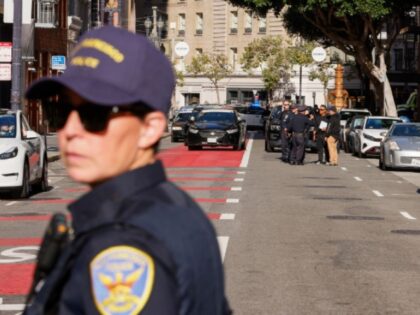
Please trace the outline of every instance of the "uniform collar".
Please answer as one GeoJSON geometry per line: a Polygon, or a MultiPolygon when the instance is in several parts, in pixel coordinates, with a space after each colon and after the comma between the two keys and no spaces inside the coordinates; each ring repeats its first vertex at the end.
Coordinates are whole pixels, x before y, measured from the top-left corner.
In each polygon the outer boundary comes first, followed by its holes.
{"type": "Polygon", "coordinates": [[[166,176],[161,161],[156,161],[155,163],[124,173],[97,186],[91,191],[84,195],[79,199],[69,205],[69,209],[72,215],[73,221],[73,228],[76,234],[89,230],[104,224],[115,222],[123,201],[134,194],[138,194],[147,189],[166,181],[166,176]]]}

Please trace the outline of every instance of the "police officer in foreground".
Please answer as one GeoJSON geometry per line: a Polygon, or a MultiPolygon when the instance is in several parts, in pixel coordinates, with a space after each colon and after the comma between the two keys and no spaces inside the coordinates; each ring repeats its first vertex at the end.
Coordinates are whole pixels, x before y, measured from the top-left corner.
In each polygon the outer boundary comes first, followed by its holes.
{"type": "Polygon", "coordinates": [[[312,120],[313,116],[311,114],[311,119],[306,116],[306,110],[307,110],[305,106],[298,106],[298,114],[294,116],[292,120],[290,121],[288,130],[292,135],[292,150],[290,164],[293,165],[303,165],[304,163],[305,137],[305,133],[308,131],[309,127],[313,126],[314,124],[312,120]]]}
{"type": "Polygon", "coordinates": [[[290,103],[287,99],[283,103],[282,112],[280,117],[281,127],[281,145],[282,155],[281,160],[286,163],[289,163],[290,153],[290,138],[288,128],[288,126],[293,115],[292,111],[290,109],[290,103]]]}
{"type": "Polygon", "coordinates": [[[174,79],[170,61],[144,37],[130,33],[122,29],[108,26],[86,33],[70,56],[68,68],[62,76],[42,79],[29,88],[26,96],[31,99],[59,99],[56,104],[49,103],[44,106],[54,106],[57,113],[58,137],[63,162],[71,179],[89,186],[91,190],[69,206],[74,234],[67,243],[65,216],[52,221],[40,251],[35,279],[24,314],[150,314],[157,315],[178,314],[213,315],[230,313],[225,297],[222,263],[214,229],[204,213],[194,201],[167,179],[161,162],[156,159],[156,148],[165,130],[167,113],[174,85],[174,79]]]}

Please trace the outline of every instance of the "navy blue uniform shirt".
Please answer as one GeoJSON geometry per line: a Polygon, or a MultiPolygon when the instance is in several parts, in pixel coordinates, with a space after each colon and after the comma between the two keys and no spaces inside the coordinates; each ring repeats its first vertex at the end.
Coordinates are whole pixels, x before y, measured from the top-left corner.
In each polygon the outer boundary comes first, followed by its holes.
{"type": "Polygon", "coordinates": [[[312,120],[310,120],[307,116],[300,114],[296,114],[293,118],[289,123],[288,128],[289,132],[300,133],[302,133],[306,131],[309,127],[314,126],[314,124],[312,120]]]}
{"type": "MultiPolygon", "coordinates": [[[[80,235],[90,235],[78,254],[62,288],[61,296],[57,301],[59,314],[128,314],[163,315],[180,314],[215,315],[224,314],[227,306],[224,294],[223,270],[215,232],[205,214],[191,198],[167,180],[161,162],[159,162],[125,173],[101,184],[69,206],[73,219],[73,226],[76,238],[80,235]]],[[[25,315],[40,314],[35,303],[33,307],[28,309],[25,315]]],[[[53,285],[48,278],[39,296],[42,297],[42,291],[53,285]]]]}

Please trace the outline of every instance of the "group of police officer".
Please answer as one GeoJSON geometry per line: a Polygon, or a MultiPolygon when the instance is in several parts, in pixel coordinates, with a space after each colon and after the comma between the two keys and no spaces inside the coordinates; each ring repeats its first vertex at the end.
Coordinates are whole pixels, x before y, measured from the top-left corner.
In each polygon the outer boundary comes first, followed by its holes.
{"type": "Polygon", "coordinates": [[[286,99],[282,105],[282,112],[280,117],[281,125],[281,143],[282,155],[281,160],[292,165],[304,165],[305,153],[305,144],[309,136],[309,129],[314,126],[314,132],[311,140],[316,141],[318,156],[317,164],[325,164],[334,166],[338,165],[337,150],[337,146],[339,138],[340,127],[339,122],[339,117],[337,113],[337,109],[333,106],[326,107],[325,105],[317,106],[311,110],[307,107],[303,105],[298,105],[292,104],[286,99]]]}

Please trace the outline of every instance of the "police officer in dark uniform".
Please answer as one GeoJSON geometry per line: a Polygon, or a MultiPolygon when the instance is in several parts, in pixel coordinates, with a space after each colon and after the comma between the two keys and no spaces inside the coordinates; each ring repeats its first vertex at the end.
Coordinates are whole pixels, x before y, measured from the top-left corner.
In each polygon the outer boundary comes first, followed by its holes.
{"type": "Polygon", "coordinates": [[[180,314],[213,315],[230,313],[225,296],[222,264],[215,232],[205,214],[190,197],[167,180],[161,161],[156,160],[156,147],[165,130],[166,118],[174,85],[172,66],[165,56],[153,46],[148,39],[119,28],[107,26],[84,34],[70,58],[68,68],[62,76],[42,79],[30,87],[26,96],[31,99],[58,99],[58,103],[44,102],[44,106],[55,106],[60,149],[62,158],[69,175],[74,181],[88,185],[92,189],[69,206],[72,218],[72,235],[67,237],[64,216],[58,222],[52,221],[40,250],[34,282],[24,314],[30,315],[37,314],[180,314]]]}
{"type": "Polygon", "coordinates": [[[293,117],[289,124],[289,128],[288,128],[292,135],[292,152],[291,157],[290,164],[295,165],[303,165],[304,163],[305,137],[305,133],[310,127],[314,125],[312,120],[306,116],[306,106],[298,106],[298,114],[293,117]]]}
{"type": "Polygon", "coordinates": [[[281,139],[282,155],[281,160],[286,163],[288,163],[289,162],[290,152],[291,143],[288,128],[289,123],[292,118],[293,114],[290,108],[290,104],[288,100],[285,100],[283,104],[283,110],[280,117],[281,125],[281,139]]]}

